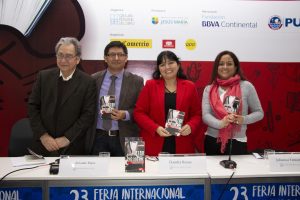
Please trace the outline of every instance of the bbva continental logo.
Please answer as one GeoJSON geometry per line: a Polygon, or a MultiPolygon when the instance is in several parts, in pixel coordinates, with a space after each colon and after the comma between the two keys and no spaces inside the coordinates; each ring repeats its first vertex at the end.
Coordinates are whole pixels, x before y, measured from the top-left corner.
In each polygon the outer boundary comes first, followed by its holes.
{"type": "Polygon", "coordinates": [[[193,39],[187,39],[185,43],[185,46],[187,50],[194,50],[196,48],[197,44],[195,40],[193,39]]]}
{"type": "Polygon", "coordinates": [[[124,39],[111,39],[111,41],[119,41],[123,43],[128,48],[152,48],[152,39],[126,39],[122,38],[124,39]]]}

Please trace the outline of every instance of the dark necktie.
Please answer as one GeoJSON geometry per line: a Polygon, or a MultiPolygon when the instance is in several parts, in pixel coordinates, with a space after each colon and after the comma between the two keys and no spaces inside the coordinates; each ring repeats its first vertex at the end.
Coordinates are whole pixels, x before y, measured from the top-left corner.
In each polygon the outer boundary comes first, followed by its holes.
{"type": "MultiPolygon", "coordinates": [[[[115,95],[115,81],[117,77],[113,75],[111,77],[110,75],[111,82],[107,95],[115,95]]],[[[110,130],[112,126],[112,120],[110,119],[104,119],[103,122],[103,128],[106,130],[110,130]]]]}

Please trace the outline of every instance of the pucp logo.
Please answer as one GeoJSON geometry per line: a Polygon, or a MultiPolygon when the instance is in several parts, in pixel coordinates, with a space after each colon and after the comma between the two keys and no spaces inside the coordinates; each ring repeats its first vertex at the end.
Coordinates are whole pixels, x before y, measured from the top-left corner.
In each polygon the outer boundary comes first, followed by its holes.
{"type": "Polygon", "coordinates": [[[279,30],[282,26],[282,21],[280,17],[281,16],[273,15],[275,16],[271,16],[271,18],[269,20],[268,26],[273,30],[279,30]]]}
{"type": "Polygon", "coordinates": [[[273,30],[278,30],[282,27],[285,28],[300,28],[300,18],[290,17],[285,17],[281,18],[280,16],[276,15],[270,17],[268,26],[273,30]]]}
{"type": "Polygon", "coordinates": [[[158,17],[152,17],[152,24],[158,24],[159,22],[159,21],[158,17]]]}

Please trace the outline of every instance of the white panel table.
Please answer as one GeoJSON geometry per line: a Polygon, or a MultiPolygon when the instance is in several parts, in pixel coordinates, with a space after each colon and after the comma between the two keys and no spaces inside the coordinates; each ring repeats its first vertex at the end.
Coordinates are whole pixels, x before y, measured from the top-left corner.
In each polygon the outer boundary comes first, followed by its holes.
{"type": "Polygon", "coordinates": [[[242,156],[232,156],[231,159],[237,163],[237,167],[233,176],[228,185],[226,186],[227,183],[234,170],[224,168],[218,163],[222,160],[228,159],[228,156],[207,156],[207,171],[211,180],[210,188],[209,188],[211,196],[207,199],[219,199],[224,189],[223,197],[221,199],[268,199],[296,200],[300,199],[300,168],[298,172],[271,172],[269,168],[269,164],[268,160],[258,159],[251,155],[244,155],[242,156]]]}
{"type": "MultiPolygon", "coordinates": [[[[116,195],[120,199],[134,199],[144,197],[178,197],[184,199],[190,198],[205,199],[204,195],[207,195],[206,188],[208,177],[208,173],[198,174],[192,174],[188,173],[182,174],[160,174],[158,168],[158,162],[150,161],[146,160],[146,173],[125,173],[125,162],[124,157],[111,157],[109,161],[109,167],[107,175],[99,175],[97,174],[93,177],[68,177],[59,175],[49,175],[49,166],[44,166],[39,168],[17,172],[10,175],[1,183],[0,192],[19,192],[19,196],[23,195],[21,189],[28,188],[27,193],[30,193],[30,188],[36,189],[40,189],[42,195],[42,199],[116,199],[116,195]]],[[[2,157],[0,160],[1,164],[0,169],[0,176],[2,177],[7,173],[18,168],[12,166],[8,157],[2,157]]],[[[48,163],[53,162],[56,158],[46,158],[48,163]]],[[[23,196],[22,200],[30,199],[30,196],[23,196]]]]}

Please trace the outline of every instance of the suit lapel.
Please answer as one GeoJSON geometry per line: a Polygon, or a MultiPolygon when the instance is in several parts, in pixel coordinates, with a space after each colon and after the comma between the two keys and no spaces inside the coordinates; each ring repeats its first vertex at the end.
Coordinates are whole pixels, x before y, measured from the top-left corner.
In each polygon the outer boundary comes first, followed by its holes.
{"type": "Polygon", "coordinates": [[[58,83],[59,77],[59,70],[57,67],[57,69],[52,71],[51,77],[48,82],[47,85],[51,86],[51,91],[52,89],[51,93],[53,96],[53,103],[52,105],[54,106],[53,109],[49,109],[52,110],[50,111],[54,113],[56,104],[57,102],[58,83]]]}
{"type": "Polygon", "coordinates": [[[122,106],[126,104],[125,99],[126,101],[126,93],[127,95],[126,91],[129,89],[130,85],[129,87],[129,82],[128,78],[129,74],[125,71],[124,70],[123,79],[121,85],[121,89],[120,93],[119,104],[118,109],[120,109],[124,107],[122,106]]]}

